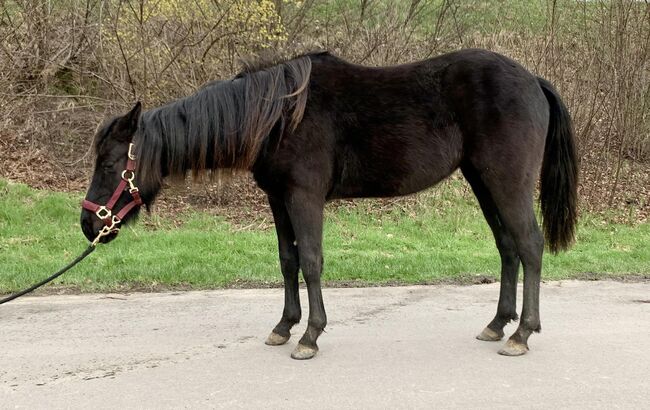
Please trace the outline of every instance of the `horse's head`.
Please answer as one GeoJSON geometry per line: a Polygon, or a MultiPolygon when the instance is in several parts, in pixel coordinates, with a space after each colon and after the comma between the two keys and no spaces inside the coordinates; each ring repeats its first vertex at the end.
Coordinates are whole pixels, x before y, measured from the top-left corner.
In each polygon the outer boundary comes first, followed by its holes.
{"type": "MultiPolygon", "coordinates": [[[[82,231],[89,241],[93,241],[98,235],[100,231],[118,219],[114,227],[132,220],[137,214],[141,203],[140,194],[136,188],[138,179],[135,173],[135,159],[130,149],[131,144],[136,133],[141,112],[141,105],[139,101],[130,112],[123,116],[114,118],[101,128],[95,137],[95,150],[96,158],[93,176],[84,202],[80,220],[82,231]]],[[[112,232],[102,237],[100,242],[107,243],[117,235],[117,230],[112,228],[112,232]]]]}

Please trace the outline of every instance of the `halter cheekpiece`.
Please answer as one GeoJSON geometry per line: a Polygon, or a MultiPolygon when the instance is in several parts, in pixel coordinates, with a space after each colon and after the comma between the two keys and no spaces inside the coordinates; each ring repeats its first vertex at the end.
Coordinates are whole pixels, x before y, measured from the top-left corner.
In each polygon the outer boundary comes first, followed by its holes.
{"type": "Polygon", "coordinates": [[[82,208],[92,212],[105,224],[93,243],[96,244],[100,238],[111,233],[115,233],[119,231],[119,225],[126,215],[134,208],[143,204],[138,188],[134,184],[136,164],[136,159],[133,152],[135,147],[132,142],[128,149],[126,169],[121,172],[121,180],[106,205],[100,205],[85,199],[82,201],[82,208]],[[125,191],[131,195],[132,200],[123,207],[117,214],[113,215],[113,208],[125,191]]]}

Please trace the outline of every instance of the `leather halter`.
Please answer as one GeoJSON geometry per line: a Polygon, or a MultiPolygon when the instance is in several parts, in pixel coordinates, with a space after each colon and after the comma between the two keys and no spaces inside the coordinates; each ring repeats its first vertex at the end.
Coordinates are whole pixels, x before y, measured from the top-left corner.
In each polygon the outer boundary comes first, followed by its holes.
{"type": "Polygon", "coordinates": [[[100,205],[85,199],[82,201],[82,208],[92,212],[101,220],[104,222],[105,226],[102,231],[106,234],[119,231],[119,224],[132,209],[143,204],[138,188],[134,184],[136,164],[136,159],[133,153],[135,147],[132,142],[129,146],[126,168],[121,174],[121,180],[111,197],[106,205],[100,205]],[[113,208],[122,195],[127,189],[133,200],[124,206],[117,214],[113,215],[113,208]]]}

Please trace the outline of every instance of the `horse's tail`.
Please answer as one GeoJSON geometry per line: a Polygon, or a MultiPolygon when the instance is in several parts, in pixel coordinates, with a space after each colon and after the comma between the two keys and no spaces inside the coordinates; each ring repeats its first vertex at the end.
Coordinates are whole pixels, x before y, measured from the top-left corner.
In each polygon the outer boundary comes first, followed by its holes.
{"type": "Polygon", "coordinates": [[[550,109],[550,115],[541,174],[540,200],[543,219],[543,226],[547,244],[551,252],[555,253],[568,249],[574,240],[577,218],[577,199],[578,161],[571,118],[567,108],[554,88],[547,80],[538,77],[538,81],[548,101],[550,109]]]}

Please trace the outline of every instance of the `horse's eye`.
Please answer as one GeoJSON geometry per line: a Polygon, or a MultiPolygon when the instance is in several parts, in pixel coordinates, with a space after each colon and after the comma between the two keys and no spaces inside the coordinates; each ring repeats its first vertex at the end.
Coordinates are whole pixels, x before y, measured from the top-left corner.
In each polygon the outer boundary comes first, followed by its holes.
{"type": "Polygon", "coordinates": [[[113,169],[114,163],[115,162],[111,162],[104,164],[103,167],[104,170],[109,171],[113,169]]]}

